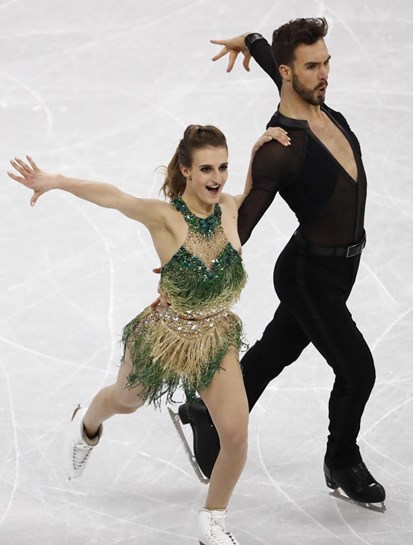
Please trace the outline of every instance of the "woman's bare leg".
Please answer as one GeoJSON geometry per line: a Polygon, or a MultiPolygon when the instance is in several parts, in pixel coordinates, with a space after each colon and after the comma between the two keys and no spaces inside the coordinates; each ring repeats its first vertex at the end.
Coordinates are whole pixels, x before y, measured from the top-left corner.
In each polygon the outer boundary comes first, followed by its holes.
{"type": "Polygon", "coordinates": [[[240,366],[235,351],[230,351],[222,361],[221,368],[216,373],[208,388],[201,391],[200,395],[207,407],[218,433],[220,439],[221,449],[212,472],[205,507],[210,510],[226,508],[245,464],[248,445],[248,420],[249,416],[248,403],[246,395],[240,366]]]}
{"type": "Polygon", "coordinates": [[[120,366],[116,383],[101,389],[96,395],[92,401],[84,417],[84,426],[87,436],[91,438],[97,435],[100,425],[106,420],[116,414],[128,414],[134,412],[143,404],[139,394],[139,388],[126,389],[127,377],[131,371],[132,367],[129,350],[127,347],[125,355],[125,362],[120,366]]]}

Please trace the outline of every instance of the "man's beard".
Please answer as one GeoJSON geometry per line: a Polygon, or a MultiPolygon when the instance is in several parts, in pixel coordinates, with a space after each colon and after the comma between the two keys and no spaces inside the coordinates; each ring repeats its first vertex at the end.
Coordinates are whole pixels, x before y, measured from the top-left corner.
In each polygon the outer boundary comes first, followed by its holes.
{"type": "Polygon", "coordinates": [[[325,99],[325,93],[321,96],[317,97],[315,93],[318,88],[325,86],[327,87],[327,82],[318,85],[315,89],[311,89],[302,84],[299,80],[296,74],[292,73],[292,86],[295,92],[305,101],[310,104],[314,106],[318,106],[324,103],[325,99]]]}

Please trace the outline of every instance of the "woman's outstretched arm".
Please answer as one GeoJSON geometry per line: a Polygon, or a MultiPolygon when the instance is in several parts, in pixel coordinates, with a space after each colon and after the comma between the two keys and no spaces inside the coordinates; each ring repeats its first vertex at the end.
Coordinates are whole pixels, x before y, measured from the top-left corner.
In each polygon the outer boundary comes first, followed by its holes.
{"type": "Polygon", "coordinates": [[[51,190],[59,189],[70,193],[79,198],[86,200],[102,207],[115,209],[126,216],[142,223],[149,227],[159,221],[161,216],[160,211],[164,203],[155,199],[140,199],[122,191],[114,185],[103,182],[84,180],[46,172],[39,168],[30,156],[26,156],[27,161],[17,158],[10,161],[15,170],[7,173],[9,177],[33,191],[30,203],[31,207],[35,205],[39,197],[51,190]]]}

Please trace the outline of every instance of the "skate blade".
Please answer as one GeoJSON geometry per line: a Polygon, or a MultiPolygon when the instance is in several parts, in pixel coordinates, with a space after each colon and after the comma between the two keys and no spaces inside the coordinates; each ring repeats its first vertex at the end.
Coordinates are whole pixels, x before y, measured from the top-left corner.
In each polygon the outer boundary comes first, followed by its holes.
{"type": "Polygon", "coordinates": [[[378,503],[367,503],[359,502],[350,498],[346,495],[338,488],[328,494],[335,498],[346,502],[369,510],[375,512],[383,513],[387,510],[384,502],[378,503]]]}
{"type": "Polygon", "coordinates": [[[190,463],[196,475],[202,484],[209,484],[209,478],[205,477],[200,469],[195,457],[190,447],[183,431],[178,413],[173,411],[169,406],[168,411],[171,418],[174,426],[180,438],[190,463]]]}
{"type": "Polygon", "coordinates": [[[73,421],[78,411],[81,410],[81,406],[79,403],[78,405],[74,410],[71,418],[71,422],[73,421]]]}

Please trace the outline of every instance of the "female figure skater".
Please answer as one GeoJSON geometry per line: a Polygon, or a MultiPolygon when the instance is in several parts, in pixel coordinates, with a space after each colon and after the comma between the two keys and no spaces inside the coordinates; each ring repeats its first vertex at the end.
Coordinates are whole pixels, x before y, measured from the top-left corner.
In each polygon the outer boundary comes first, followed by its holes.
{"type": "MultiPolygon", "coordinates": [[[[211,476],[205,507],[198,512],[198,540],[203,545],[235,545],[239,542],[225,530],[224,519],[228,503],[246,460],[247,444],[248,407],[238,357],[241,340],[241,321],[229,309],[238,298],[247,278],[240,255],[240,243],[237,231],[237,211],[251,187],[251,168],[248,173],[243,194],[235,197],[222,193],[228,174],[228,155],[225,137],[220,130],[212,126],[189,125],[167,169],[163,190],[170,202],[153,199],[141,199],[123,192],[111,184],[75,179],[42,171],[28,155],[27,162],[17,158],[11,162],[16,172],[7,173],[14,180],[33,190],[32,207],[40,196],[52,189],[60,189],[103,207],[116,209],[128,217],[142,223],[148,228],[161,263],[160,292],[169,305],[156,304],[147,308],[124,328],[123,336],[124,352],[116,383],[101,389],[96,395],[87,410],[79,407],[74,411],[68,448],[68,478],[77,478],[82,474],[90,454],[101,438],[104,421],[116,414],[132,413],[145,403],[159,405],[162,395],[169,401],[178,387],[182,386],[189,401],[193,400],[198,392],[208,408],[219,435],[221,448],[211,476]]],[[[290,140],[283,129],[271,128],[259,139],[252,150],[252,157],[259,147],[272,138],[287,146],[290,140]]]]}

